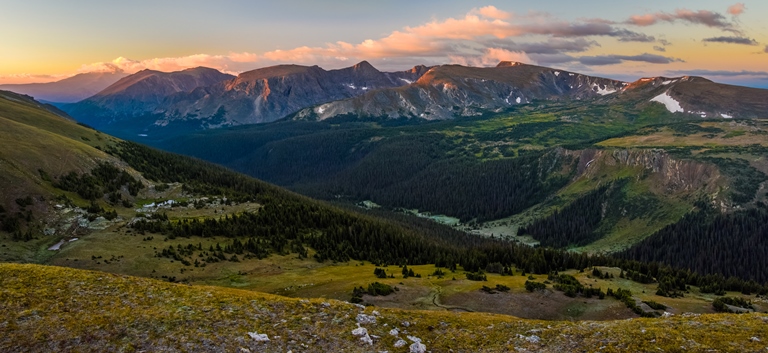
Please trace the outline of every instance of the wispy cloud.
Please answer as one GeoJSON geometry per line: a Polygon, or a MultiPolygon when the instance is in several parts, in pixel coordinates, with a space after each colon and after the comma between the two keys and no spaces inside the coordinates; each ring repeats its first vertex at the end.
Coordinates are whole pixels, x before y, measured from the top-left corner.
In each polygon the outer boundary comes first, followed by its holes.
{"type": "Polygon", "coordinates": [[[667,73],[672,76],[680,76],[684,75],[693,76],[715,77],[728,78],[755,78],[764,80],[768,80],[768,71],[757,71],[743,70],[737,71],[721,70],[692,69],[694,70],[680,70],[668,71],[667,73]]]}
{"type": "MultiPolygon", "coordinates": [[[[703,25],[708,27],[715,28],[734,33],[741,33],[734,23],[730,22],[724,15],[716,12],[705,10],[700,10],[696,11],[687,9],[677,9],[674,13],[662,12],[631,16],[625,23],[638,26],[650,26],[662,22],[672,23],[678,21],[690,24],[694,24],[703,25]]],[[[743,8],[739,9],[743,12],[743,8]]]]}
{"type": "Polygon", "coordinates": [[[611,55],[589,56],[583,56],[578,59],[581,64],[592,66],[611,65],[620,64],[626,61],[643,62],[654,64],[667,64],[675,62],[684,62],[684,60],[677,58],[663,56],[654,54],[644,53],[645,54],[626,56],[628,55],[611,55]]]}
{"type": "Polygon", "coordinates": [[[662,52],[666,52],[666,48],[665,48],[661,46],[653,46],[653,49],[656,51],[662,52]]]}
{"type": "Polygon", "coordinates": [[[755,46],[759,44],[756,40],[744,37],[728,36],[723,36],[719,37],[706,38],[701,41],[705,42],[726,43],[734,44],[749,45],[755,46]]]}
{"type": "Polygon", "coordinates": [[[32,74],[22,73],[20,74],[12,74],[0,75],[0,84],[16,84],[39,83],[44,83],[48,82],[57,81],[71,76],[72,75],[64,74],[57,75],[53,74],[32,74]]]}

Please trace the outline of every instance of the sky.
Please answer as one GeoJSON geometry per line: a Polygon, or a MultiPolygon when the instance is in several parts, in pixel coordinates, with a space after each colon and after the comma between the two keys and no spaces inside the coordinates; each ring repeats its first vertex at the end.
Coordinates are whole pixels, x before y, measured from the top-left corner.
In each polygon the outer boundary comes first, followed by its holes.
{"type": "Polygon", "coordinates": [[[297,0],[263,1],[253,0],[183,1],[0,0],[0,83],[53,82],[79,73],[121,71],[133,73],[143,69],[174,71],[203,65],[234,74],[262,67],[286,63],[321,66],[326,69],[345,68],[365,59],[382,71],[404,70],[417,65],[459,64],[477,66],[493,66],[505,59],[629,81],[642,77],[696,75],[726,83],[768,88],[768,1],[665,0],[625,1],[586,0],[578,1],[465,1],[451,0],[323,1],[297,0]]]}

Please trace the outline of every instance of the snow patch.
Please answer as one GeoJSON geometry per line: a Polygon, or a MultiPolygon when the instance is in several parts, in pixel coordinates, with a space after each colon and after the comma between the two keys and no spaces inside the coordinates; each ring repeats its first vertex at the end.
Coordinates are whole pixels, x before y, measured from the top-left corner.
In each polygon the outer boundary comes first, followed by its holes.
{"type": "Polygon", "coordinates": [[[576,74],[573,73],[569,73],[569,76],[573,76],[576,74]]]}
{"type": "Polygon", "coordinates": [[[352,84],[346,84],[346,86],[352,89],[356,89],[356,86],[352,84]]]}
{"type": "Polygon", "coordinates": [[[145,134],[138,134],[139,137],[146,137],[149,135],[145,134]]]}
{"type": "Polygon", "coordinates": [[[595,88],[597,89],[596,92],[597,93],[604,96],[605,95],[611,94],[616,92],[616,90],[609,88],[606,84],[603,89],[597,84],[593,84],[593,89],[595,88]]]}
{"type": "Polygon", "coordinates": [[[728,119],[732,119],[733,117],[732,115],[724,114],[720,114],[722,118],[728,119]]]}
{"type": "Polygon", "coordinates": [[[667,80],[661,83],[663,85],[667,85],[673,82],[671,81],[673,80],[667,80]]]}
{"type": "Polygon", "coordinates": [[[413,82],[414,81],[403,78],[401,78],[399,79],[407,83],[408,84],[412,84],[413,82]]]}
{"type": "Polygon", "coordinates": [[[555,71],[554,73],[557,77],[558,75],[559,77],[560,73],[559,71],[555,71]]]}
{"type": "Polygon", "coordinates": [[[520,104],[521,102],[521,97],[517,97],[515,101],[516,101],[516,103],[520,104]]]}
{"type": "Polygon", "coordinates": [[[684,112],[683,108],[681,107],[679,103],[666,92],[658,96],[657,96],[650,100],[652,102],[658,102],[664,104],[668,111],[673,113],[678,112],[684,112]]]}
{"type": "Polygon", "coordinates": [[[316,108],[316,112],[317,114],[321,114],[325,111],[325,107],[324,106],[320,106],[316,108]]]}

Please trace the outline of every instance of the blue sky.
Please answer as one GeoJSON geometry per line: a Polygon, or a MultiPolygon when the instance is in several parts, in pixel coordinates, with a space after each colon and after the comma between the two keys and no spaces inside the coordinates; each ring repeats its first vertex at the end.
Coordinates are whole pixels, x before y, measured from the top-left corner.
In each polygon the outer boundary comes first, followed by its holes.
{"type": "Polygon", "coordinates": [[[171,71],[193,66],[208,66],[234,73],[279,63],[317,64],[326,68],[346,67],[364,59],[385,70],[405,69],[417,64],[442,64],[491,65],[504,58],[628,80],[649,76],[706,72],[712,80],[768,88],[768,27],[763,18],[768,12],[768,1],[646,1],[642,2],[592,1],[384,1],[372,2],[350,1],[143,1],[121,2],[93,1],[0,1],[0,30],[6,35],[0,43],[0,83],[50,81],[80,72],[111,70],[136,71],[143,68],[171,71]]]}

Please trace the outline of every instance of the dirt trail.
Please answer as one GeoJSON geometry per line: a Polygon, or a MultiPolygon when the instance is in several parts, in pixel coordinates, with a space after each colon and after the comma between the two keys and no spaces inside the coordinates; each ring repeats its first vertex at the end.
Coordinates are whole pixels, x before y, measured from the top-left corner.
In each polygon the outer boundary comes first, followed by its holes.
{"type": "Polygon", "coordinates": [[[431,301],[434,306],[441,308],[451,311],[457,311],[474,312],[474,310],[458,306],[443,305],[439,303],[439,297],[442,293],[442,287],[433,283],[430,283],[433,289],[429,295],[431,301]]]}

